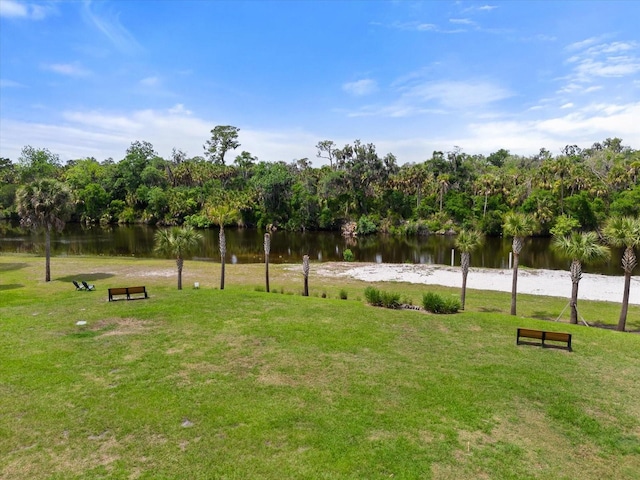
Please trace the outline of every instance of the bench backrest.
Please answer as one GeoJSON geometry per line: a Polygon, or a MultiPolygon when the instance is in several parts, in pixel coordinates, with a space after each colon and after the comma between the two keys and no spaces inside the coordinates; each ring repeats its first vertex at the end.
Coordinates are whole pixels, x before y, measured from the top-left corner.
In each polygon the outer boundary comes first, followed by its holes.
{"type": "Polygon", "coordinates": [[[129,294],[135,294],[146,293],[146,288],[143,286],[139,286],[137,287],[128,287],[128,289],[127,289],[129,294]]]}
{"type": "Polygon", "coordinates": [[[539,339],[542,339],[543,335],[543,331],[528,329],[519,328],[518,331],[518,335],[523,337],[539,339]]]}
{"type": "Polygon", "coordinates": [[[127,294],[127,288],[109,288],[109,295],[123,295],[127,294]]]}
{"type": "Polygon", "coordinates": [[[546,332],[545,336],[545,340],[567,342],[571,339],[571,334],[558,332],[546,332]]]}

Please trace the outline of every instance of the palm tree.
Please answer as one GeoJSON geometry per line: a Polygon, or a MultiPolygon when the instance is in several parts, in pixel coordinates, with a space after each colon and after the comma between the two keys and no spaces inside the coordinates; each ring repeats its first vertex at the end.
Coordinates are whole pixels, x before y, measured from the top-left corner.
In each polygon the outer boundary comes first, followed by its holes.
{"type": "Polygon", "coordinates": [[[513,237],[512,245],[513,257],[513,270],[512,289],[511,306],[510,315],[516,315],[517,282],[519,261],[519,256],[523,247],[523,242],[524,238],[533,234],[536,230],[536,225],[535,220],[531,215],[513,212],[508,212],[505,216],[503,222],[503,233],[513,237]]]}
{"type": "Polygon", "coordinates": [[[155,251],[161,254],[166,255],[175,256],[178,270],[178,290],[182,290],[182,273],[184,262],[184,257],[194,252],[199,245],[202,239],[202,235],[190,226],[178,227],[174,227],[167,229],[158,230],[154,235],[155,251]]]}
{"type": "Polygon", "coordinates": [[[221,278],[220,289],[223,290],[225,285],[226,239],[224,229],[224,225],[238,218],[239,210],[229,204],[222,204],[208,209],[208,214],[219,227],[219,246],[221,257],[221,278]]]}
{"type": "Polygon", "coordinates": [[[470,253],[481,246],[484,241],[484,237],[482,233],[476,230],[462,230],[457,237],[455,241],[455,246],[461,251],[461,264],[463,283],[462,281],[461,302],[461,309],[464,310],[465,304],[467,279],[470,263],[470,253]]]}
{"type": "Polygon", "coordinates": [[[622,257],[622,267],[624,271],[625,278],[622,307],[617,328],[620,332],[625,330],[629,299],[630,287],[632,271],[637,264],[637,258],[634,249],[640,246],[640,219],[632,217],[612,217],[606,223],[604,229],[604,235],[607,242],[616,247],[626,247],[622,257]]]}
{"type": "Polygon", "coordinates": [[[51,281],[50,264],[51,236],[51,230],[62,231],[71,214],[73,208],[72,195],[67,186],[53,179],[41,179],[29,185],[22,186],[16,193],[17,212],[21,219],[21,225],[38,230],[45,230],[45,282],[51,281]]]}
{"type": "Polygon", "coordinates": [[[571,311],[570,323],[577,324],[578,320],[577,307],[578,288],[579,282],[582,276],[582,264],[607,258],[610,254],[609,248],[599,243],[599,239],[596,232],[575,232],[565,236],[553,236],[552,248],[558,252],[563,256],[571,259],[570,273],[573,287],[570,301],[571,311]]]}

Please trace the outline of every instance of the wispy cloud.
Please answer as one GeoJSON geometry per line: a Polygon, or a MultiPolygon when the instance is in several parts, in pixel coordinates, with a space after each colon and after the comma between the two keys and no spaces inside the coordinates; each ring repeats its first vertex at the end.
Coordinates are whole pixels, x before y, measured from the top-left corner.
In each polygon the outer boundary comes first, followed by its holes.
{"type": "Polygon", "coordinates": [[[183,104],[176,104],[176,105],[168,110],[169,113],[173,115],[192,115],[192,111],[185,108],[183,104]]]}
{"type": "Polygon", "coordinates": [[[362,79],[360,80],[346,83],[342,85],[343,90],[350,94],[357,96],[363,96],[371,94],[376,92],[378,88],[376,81],[372,79],[362,79]]]}
{"type": "Polygon", "coordinates": [[[423,102],[434,102],[451,109],[464,109],[481,107],[489,104],[512,96],[513,94],[508,90],[500,86],[487,81],[448,81],[428,82],[414,85],[407,89],[403,96],[423,102]]]}
{"type": "MultiPolygon", "coordinates": [[[[190,156],[203,155],[203,142],[209,137],[212,126],[223,123],[225,119],[206,119],[195,116],[183,105],[179,104],[167,109],[150,109],[118,112],[95,110],[63,112],[60,118],[47,122],[29,122],[7,119],[0,123],[0,156],[16,159],[24,145],[16,143],[20,139],[29,138],[33,145],[44,145],[65,160],[82,158],[92,156],[100,160],[110,157],[117,161],[121,159],[132,142],[138,140],[150,141],[160,155],[168,159],[173,148],[180,148],[190,156]]],[[[242,128],[239,138],[243,150],[249,151],[261,160],[270,161],[284,160],[288,162],[293,160],[292,152],[299,157],[315,158],[315,146],[320,136],[299,129],[266,130],[249,126],[242,128]]]]}
{"type": "Polygon", "coordinates": [[[130,32],[121,23],[119,13],[113,13],[112,11],[104,12],[98,11],[98,9],[108,4],[104,2],[97,3],[90,0],[85,0],[83,5],[82,14],[87,22],[97,28],[100,32],[106,36],[111,43],[123,53],[134,54],[142,50],[141,46],[130,32]]]}
{"type": "Polygon", "coordinates": [[[397,21],[390,24],[374,23],[376,25],[398,30],[410,31],[427,32],[451,34],[452,33],[461,33],[465,31],[464,29],[450,29],[442,28],[436,24],[432,23],[415,21],[405,22],[399,22],[397,21]]]}
{"type": "Polygon", "coordinates": [[[18,18],[32,20],[41,20],[45,18],[56,11],[54,3],[45,5],[25,2],[20,2],[13,0],[0,0],[0,17],[11,18],[18,18]]]}
{"type": "Polygon", "coordinates": [[[476,25],[476,22],[467,18],[453,18],[449,19],[450,23],[462,25],[467,25],[472,26],[476,25]]]}
{"type": "Polygon", "coordinates": [[[637,120],[640,116],[640,102],[622,105],[598,103],[590,104],[561,116],[551,116],[535,121],[502,120],[491,122],[473,123],[468,125],[469,136],[461,138],[459,144],[465,146],[473,145],[475,151],[494,151],[498,148],[505,148],[515,153],[528,154],[542,147],[559,150],[566,144],[590,145],[596,140],[616,136],[624,139],[627,144],[638,144],[640,140],[640,131],[636,128],[637,120]]]}
{"type": "Polygon", "coordinates": [[[56,73],[62,75],[73,77],[83,77],[88,76],[92,73],[80,65],[76,63],[58,63],[54,64],[49,64],[44,66],[45,69],[56,73]]]}
{"type": "Polygon", "coordinates": [[[149,87],[153,87],[159,85],[160,81],[160,80],[157,76],[153,76],[151,77],[147,77],[139,81],[142,86],[149,87]]]}
{"type": "MultiPolygon", "coordinates": [[[[595,44],[590,40],[582,43],[586,47],[578,51],[567,59],[567,63],[573,67],[573,71],[571,77],[575,82],[588,83],[599,77],[620,77],[632,75],[640,72],[640,50],[639,45],[636,41],[624,42],[618,42],[595,44]]],[[[577,50],[576,44],[569,46],[568,50],[573,51],[577,50]]]]}
{"type": "Polygon", "coordinates": [[[0,88],[19,88],[24,87],[24,85],[18,82],[12,80],[6,79],[0,79],[0,88]]]}
{"type": "Polygon", "coordinates": [[[485,4],[486,5],[476,6],[471,6],[463,9],[462,11],[463,13],[478,12],[489,12],[493,10],[499,8],[495,5],[491,5],[485,4]]]}

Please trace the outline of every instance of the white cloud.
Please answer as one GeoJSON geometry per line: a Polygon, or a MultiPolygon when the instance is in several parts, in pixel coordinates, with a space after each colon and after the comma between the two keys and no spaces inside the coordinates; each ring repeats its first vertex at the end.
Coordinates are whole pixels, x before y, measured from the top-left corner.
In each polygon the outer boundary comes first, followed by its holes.
{"type": "Polygon", "coordinates": [[[0,0],[0,17],[13,18],[18,18],[34,20],[41,20],[55,11],[55,7],[52,5],[42,5],[31,3],[25,3],[12,0],[0,0]]]}
{"type": "Polygon", "coordinates": [[[429,102],[434,101],[447,108],[460,109],[477,108],[513,96],[511,92],[495,84],[485,81],[479,81],[475,82],[467,81],[444,81],[440,82],[428,82],[410,87],[403,96],[424,102],[429,102]]]}
{"type": "Polygon", "coordinates": [[[17,88],[24,87],[24,85],[18,82],[6,79],[0,79],[0,88],[17,88]]]}
{"type": "Polygon", "coordinates": [[[477,23],[467,18],[452,18],[448,20],[451,23],[465,25],[474,25],[477,23]]]}
{"type": "Polygon", "coordinates": [[[122,52],[130,54],[135,54],[142,50],[141,46],[133,36],[120,22],[119,13],[107,12],[99,12],[98,9],[107,4],[106,2],[94,2],[90,0],[85,0],[83,4],[82,15],[89,24],[95,27],[108,38],[111,43],[122,52]]]}
{"type": "MultiPolygon", "coordinates": [[[[25,145],[44,147],[60,155],[63,160],[82,158],[92,156],[100,161],[110,157],[117,161],[124,157],[126,150],[134,140],[149,141],[161,156],[169,158],[174,147],[184,151],[190,156],[203,155],[203,143],[210,137],[210,131],[218,122],[195,117],[183,106],[179,104],[167,110],[141,110],[129,112],[75,111],[64,112],[60,121],[34,123],[5,119],[0,124],[0,156],[16,160],[25,145]]],[[[315,145],[320,137],[298,129],[266,130],[248,127],[241,128],[239,139],[241,145],[237,151],[246,150],[264,161],[291,161],[295,158],[315,158],[315,145]]]]}
{"type": "Polygon", "coordinates": [[[564,104],[559,108],[564,109],[569,109],[574,107],[574,104],[570,102],[564,104]]]}
{"type": "Polygon", "coordinates": [[[622,137],[626,145],[640,145],[640,130],[636,127],[640,122],[640,102],[626,105],[606,104],[591,104],[563,116],[550,117],[535,121],[499,121],[487,123],[474,123],[469,125],[469,131],[474,133],[458,142],[468,151],[494,151],[499,148],[505,148],[515,153],[528,155],[540,148],[544,147],[552,151],[557,150],[568,144],[574,144],[586,146],[609,137],[622,137]]]}
{"type": "Polygon", "coordinates": [[[91,72],[76,63],[72,64],[59,63],[57,64],[53,64],[45,65],[44,68],[59,74],[68,76],[77,77],[82,77],[90,75],[91,72]]]}
{"type": "Polygon", "coordinates": [[[371,79],[364,79],[353,82],[345,83],[342,87],[344,91],[356,96],[363,96],[375,93],[378,89],[376,81],[371,79]]]}
{"type": "Polygon", "coordinates": [[[567,47],[568,51],[575,52],[565,61],[574,67],[568,78],[571,84],[592,82],[597,78],[615,78],[633,75],[640,72],[640,56],[638,52],[640,48],[637,42],[625,42],[597,43],[598,37],[593,37],[581,42],[575,43],[567,47]]]}
{"type": "Polygon", "coordinates": [[[156,86],[158,85],[160,81],[158,77],[154,76],[152,77],[147,77],[141,80],[140,83],[142,86],[151,87],[156,86]]]}
{"type": "Polygon", "coordinates": [[[176,105],[168,110],[169,113],[175,115],[191,115],[192,113],[193,112],[185,108],[183,104],[176,104],[176,105]]]}
{"type": "Polygon", "coordinates": [[[5,17],[28,17],[28,9],[26,4],[21,3],[11,0],[0,0],[0,16],[5,17]]]}

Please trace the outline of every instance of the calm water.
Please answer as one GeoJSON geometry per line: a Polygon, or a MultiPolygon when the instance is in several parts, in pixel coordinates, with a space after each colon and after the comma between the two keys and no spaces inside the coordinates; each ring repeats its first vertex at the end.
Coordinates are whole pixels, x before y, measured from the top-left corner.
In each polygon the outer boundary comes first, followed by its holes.
{"type": "MultiPolygon", "coordinates": [[[[337,232],[313,232],[297,233],[278,231],[272,233],[270,263],[301,263],[303,254],[308,254],[312,261],[343,261],[343,250],[349,248],[354,253],[356,261],[365,262],[390,263],[451,264],[451,252],[454,247],[454,237],[434,235],[423,237],[393,237],[385,235],[368,236],[355,239],[345,239],[337,232]]],[[[127,226],[87,227],[76,224],[67,224],[63,233],[52,235],[52,253],[57,256],[72,255],[96,255],[153,257],[153,238],[156,228],[143,225],[127,226]]],[[[255,263],[264,261],[263,231],[248,229],[234,229],[226,228],[227,263],[255,263]]],[[[0,223],[0,253],[11,252],[41,254],[44,250],[44,235],[24,230],[6,223],[0,223]]],[[[568,270],[569,262],[559,258],[550,250],[550,238],[531,238],[526,240],[519,265],[534,268],[568,270]]],[[[487,238],[484,248],[471,254],[472,267],[508,268],[511,239],[487,238]]],[[[220,261],[217,229],[202,230],[204,237],[203,247],[196,255],[196,259],[220,261]]],[[[612,275],[623,275],[620,266],[621,250],[615,249],[609,262],[598,265],[585,266],[584,271],[612,275]]],[[[455,252],[455,265],[459,265],[461,255],[455,252]]]]}

